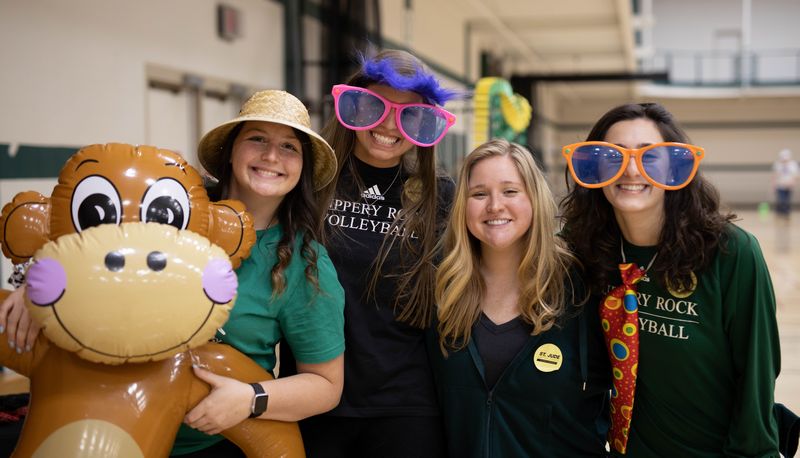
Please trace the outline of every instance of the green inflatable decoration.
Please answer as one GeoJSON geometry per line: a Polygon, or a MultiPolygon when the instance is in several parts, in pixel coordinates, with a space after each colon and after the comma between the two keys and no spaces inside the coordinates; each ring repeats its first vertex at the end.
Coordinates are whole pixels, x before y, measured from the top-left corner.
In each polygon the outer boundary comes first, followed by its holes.
{"type": "Polygon", "coordinates": [[[493,138],[503,138],[521,144],[527,144],[527,130],[530,124],[532,113],[531,105],[524,97],[514,93],[509,82],[503,79],[494,77],[487,77],[479,80],[476,86],[474,98],[474,130],[473,147],[493,138]]]}

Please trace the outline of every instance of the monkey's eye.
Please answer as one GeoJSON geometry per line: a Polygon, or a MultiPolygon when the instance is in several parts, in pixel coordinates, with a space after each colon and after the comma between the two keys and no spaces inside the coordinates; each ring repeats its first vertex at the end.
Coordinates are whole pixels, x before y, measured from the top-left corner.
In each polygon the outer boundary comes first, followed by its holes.
{"type": "Polygon", "coordinates": [[[141,221],[146,222],[153,222],[171,225],[179,229],[185,229],[188,224],[190,211],[189,200],[188,194],[184,187],[176,180],[171,178],[162,178],[149,187],[143,198],[141,206],[141,221]]]}
{"type": "Polygon", "coordinates": [[[85,178],[76,186],[72,196],[71,206],[72,220],[77,232],[102,224],[119,224],[121,216],[121,200],[118,192],[112,183],[103,176],[93,175],[85,178]]]}

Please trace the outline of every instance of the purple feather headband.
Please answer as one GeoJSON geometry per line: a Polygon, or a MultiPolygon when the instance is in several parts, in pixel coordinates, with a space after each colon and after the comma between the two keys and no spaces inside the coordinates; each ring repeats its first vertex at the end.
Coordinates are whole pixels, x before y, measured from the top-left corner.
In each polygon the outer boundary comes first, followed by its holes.
{"type": "Polygon", "coordinates": [[[439,82],[434,75],[426,71],[422,67],[417,67],[415,73],[410,76],[400,74],[396,71],[390,58],[385,58],[379,61],[368,59],[363,54],[360,58],[362,66],[362,73],[369,79],[379,84],[384,84],[401,91],[411,91],[420,94],[428,102],[442,106],[449,100],[460,95],[457,91],[441,87],[439,82]]]}

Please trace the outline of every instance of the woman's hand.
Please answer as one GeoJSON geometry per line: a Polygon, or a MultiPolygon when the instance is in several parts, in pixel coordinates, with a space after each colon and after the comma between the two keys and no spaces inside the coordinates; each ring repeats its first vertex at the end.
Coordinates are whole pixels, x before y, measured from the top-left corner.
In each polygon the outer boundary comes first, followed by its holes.
{"type": "Polygon", "coordinates": [[[211,385],[211,392],[185,416],[184,423],[197,430],[210,435],[215,435],[238,424],[249,417],[251,404],[254,394],[254,390],[250,385],[228,377],[220,376],[201,368],[195,367],[193,369],[197,377],[211,385]]]}
{"type": "Polygon", "coordinates": [[[10,294],[0,305],[0,333],[4,333],[8,341],[8,345],[19,353],[26,351],[30,351],[38,335],[40,328],[38,324],[31,319],[30,314],[24,303],[25,284],[10,294]]]}
{"type": "MultiPolygon", "coordinates": [[[[344,372],[343,363],[345,355],[341,354],[330,361],[313,364],[297,363],[298,374],[289,377],[260,382],[269,396],[268,409],[258,418],[293,422],[331,410],[339,403],[343,385],[344,372]]],[[[227,377],[221,376],[194,366],[194,373],[211,386],[211,393],[189,412],[184,419],[184,423],[191,427],[207,434],[217,434],[249,418],[254,391],[250,385],[227,377]]]]}

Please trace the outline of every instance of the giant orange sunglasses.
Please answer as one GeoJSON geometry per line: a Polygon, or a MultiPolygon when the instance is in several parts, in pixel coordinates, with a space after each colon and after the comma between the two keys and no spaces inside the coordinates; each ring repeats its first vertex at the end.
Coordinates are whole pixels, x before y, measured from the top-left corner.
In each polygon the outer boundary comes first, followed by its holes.
{"type": "Polygon", "coordinates": [[[568,167],[574,180],[580,185],[587,188],[598,188],[606,186],[614,182],[622,176],[631,158],[635,159],[638,169],[644,178],[654,186],[667,190],[678,190],[689,184],[696,174],[700,162],[704,156],[704,149],[694,145],[670,142],[657,143],[636,149],[629,149],[606,142],[591,141],[571,144],[563,147],[562,152],[567,161],[568,167]]]}

